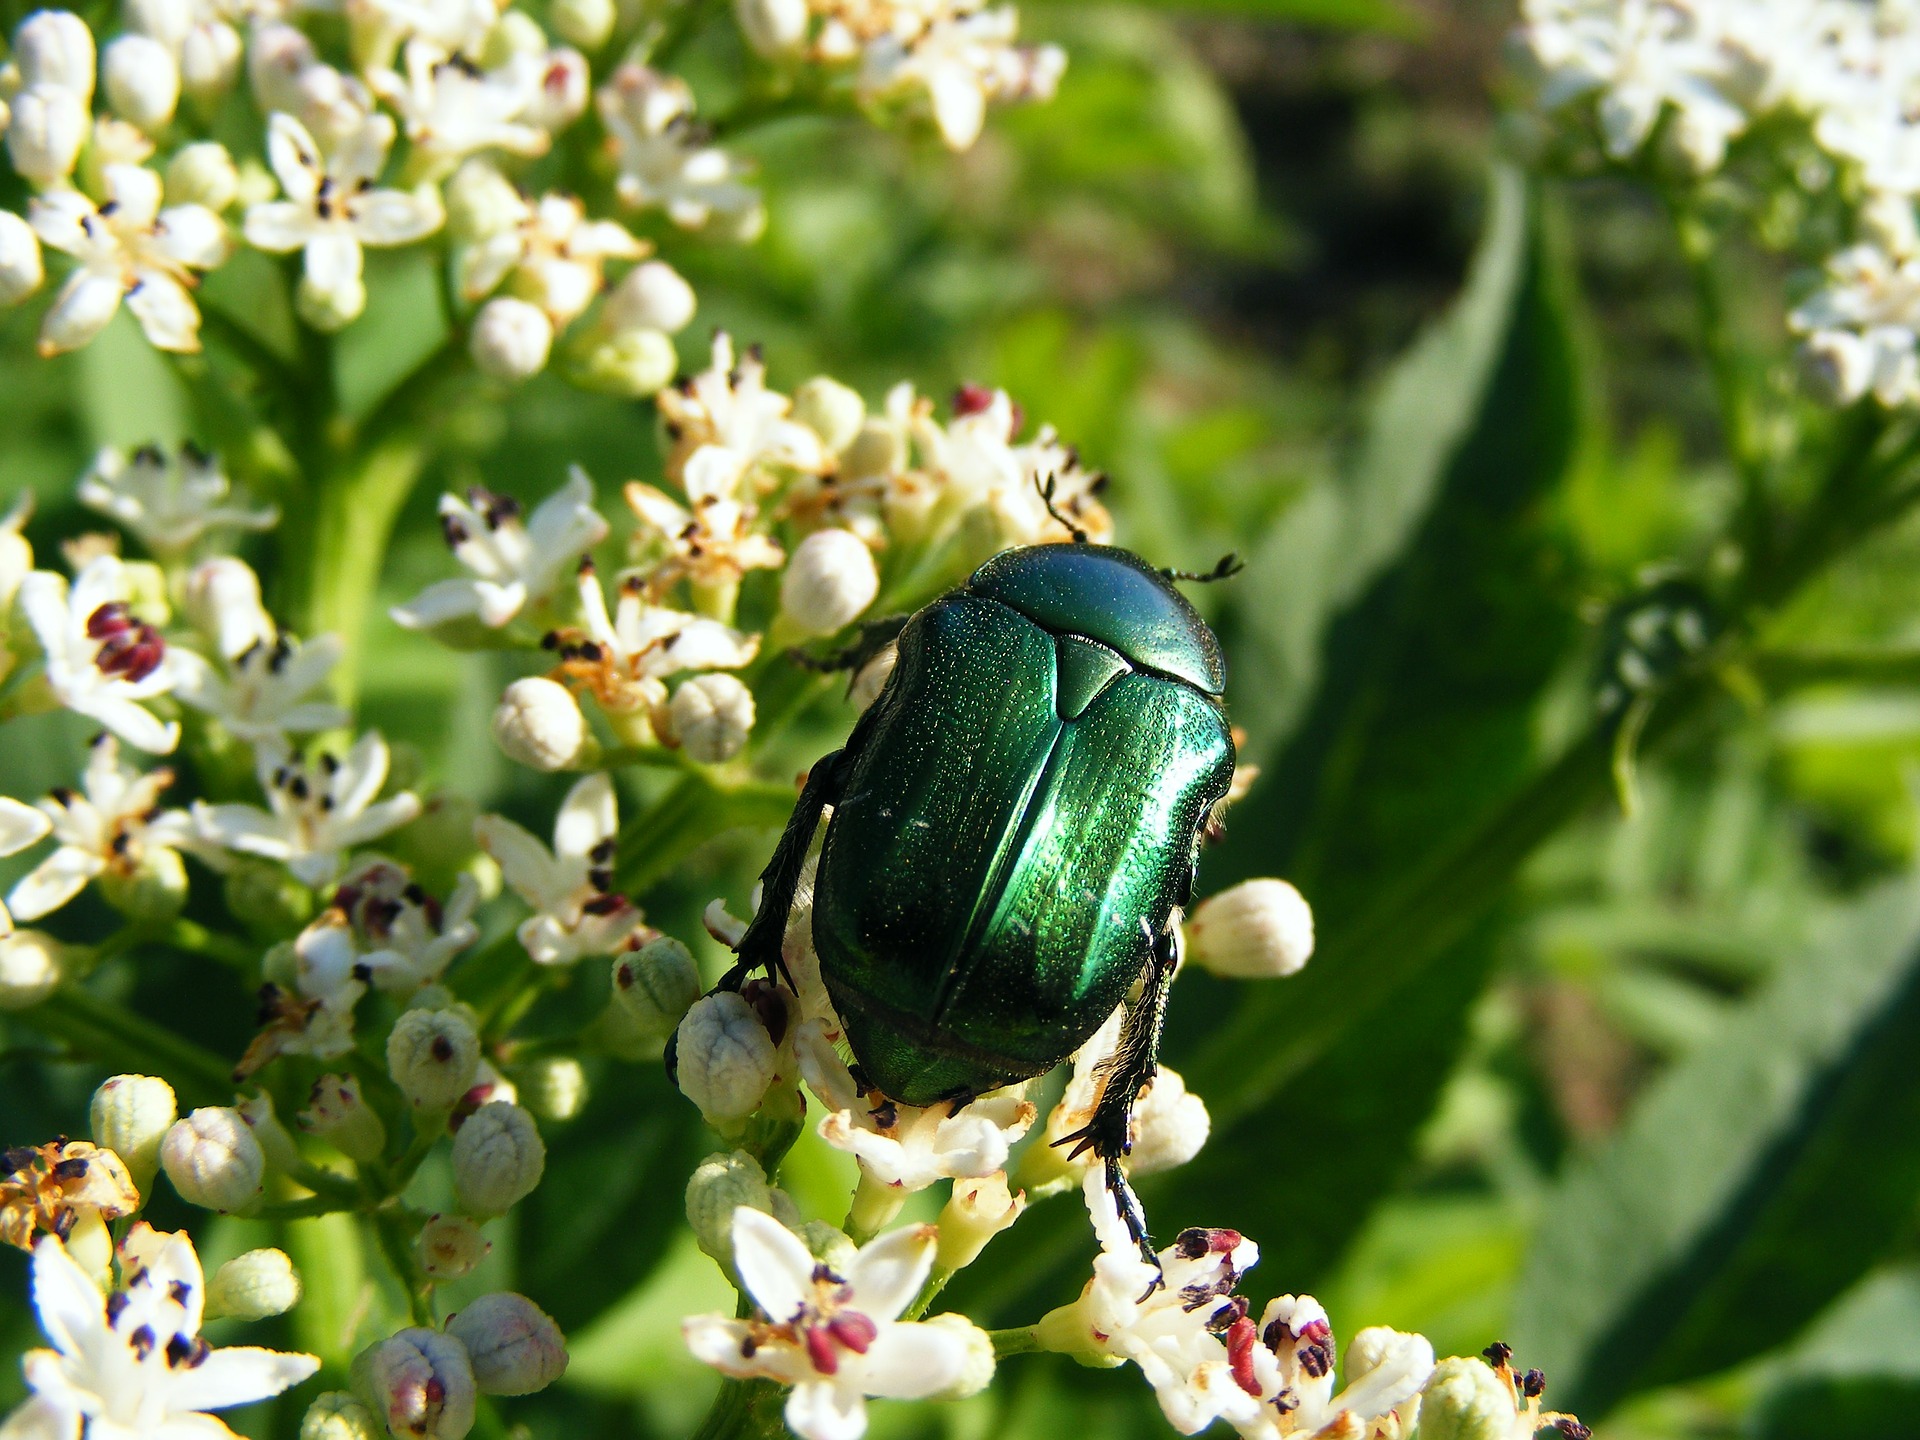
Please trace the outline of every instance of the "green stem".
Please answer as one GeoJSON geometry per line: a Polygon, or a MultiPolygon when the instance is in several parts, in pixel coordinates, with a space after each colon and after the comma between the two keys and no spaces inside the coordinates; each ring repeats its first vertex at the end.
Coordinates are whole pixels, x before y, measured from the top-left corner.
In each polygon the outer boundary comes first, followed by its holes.
{"type": "Polygon", "coordinates": [[[693,1440],[771,1440],[784,1434],[784,1427],[779,1408],[783,1389],[770,1380],[725,1379],[706,1416],[694,1434],[693,1440]]]}
{"type": "Polygon", "coordinates": [[[986,1331],[992,1342],[996,1359],[1019,1354],[1037,1353],[1041,1350],[1036,1327],[1026,1326],[986,1331]]]}
{"type": "Polygon", "coordinates": [[[246,1218],[263,1221],[279,1221],[312,1218],[328,1214],[348,1212],[358,1208],[354,1200],[344,1201],[317,1194],[300,1200],[264,1204],[247,1213],[246,1218]]]}
{"type": "Polygon", "coordinates": [[[433,1327],[436,1321],[433,1309],[432,1286],[419,1271],[414,1259],[410,1217],[396,1206],[377,1211],[371,1218],[383,1257],[406,1292],[413,1321],[418,1326],[433,1327]]]}
{"type": "Polygon", "coordinates": [[[20,1019],[52,1038],[119,1069],[151,1073],[166,1079],[188,1104],[222,1103],[234,1094],[231,1067],[211,1052],[167,1031],[132,1012],[109,1004],[79,985],[69,984],[57,989],[38,1006],[18,1013],[20,1019]]]}
{"type": "Polygon", "coordinates": [[[939,1295],[958,1271],[936,1267],[930,1274],[919,1293],[907,1309],[902,1318],[909,1321],[919,1320],[925,1315],[939,1295]]]}
{"type": "Polygon", "coordinates": [[[212,959],[239,970],[251,971],[260,958],[260,947],[238,938],[218,933],[190,920],[176,919],[158,938],[171,948],[212,959]]]}

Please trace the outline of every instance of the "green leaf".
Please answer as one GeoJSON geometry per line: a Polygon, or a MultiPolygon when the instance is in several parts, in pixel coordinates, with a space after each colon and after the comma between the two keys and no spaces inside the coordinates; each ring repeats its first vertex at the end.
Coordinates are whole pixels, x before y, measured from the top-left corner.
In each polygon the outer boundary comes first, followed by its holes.
{"type": "Polygon", "coordinates": [[[1621,1132],[1598,1153],[1570,1168],[1548,1200],[1517,1304],[1515,1340],[1526,1360],[1553,1375],[1555,1404],[1597,1415],[1631,1392],[1725,1368],[1779,1344],[1868,1269],[1910,1222],[1920,1184],[1920,879],[1890,883],[1820,924],[1808,952],[1747,1003],[1716,1038],[1667,1075],[1644,1097],[1621,1132]]]}

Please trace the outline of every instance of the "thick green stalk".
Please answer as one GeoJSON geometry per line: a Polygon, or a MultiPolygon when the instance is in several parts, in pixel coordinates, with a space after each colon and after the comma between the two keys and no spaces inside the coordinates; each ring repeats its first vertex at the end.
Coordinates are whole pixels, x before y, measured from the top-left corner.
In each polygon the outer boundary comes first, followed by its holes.
{"type": "Polygon", "coordinates": [[[780,1406],[782,1388],[770,1381],[727,1378],[692,1440],[774,1440],[786,1434],[780,1406]]]}

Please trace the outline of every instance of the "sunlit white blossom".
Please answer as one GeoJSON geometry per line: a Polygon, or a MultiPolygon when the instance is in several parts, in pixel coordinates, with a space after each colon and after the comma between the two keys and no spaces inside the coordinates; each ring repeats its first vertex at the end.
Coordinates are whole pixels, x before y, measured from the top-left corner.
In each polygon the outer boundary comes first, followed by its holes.
{"type": "Polygon", "coordinates": [[[447,174],[466,156],[488,149],[526,157],[544,154],[552,142],[547,131],[525,117],[538,96],[542,72],[536,57],[518,56],[498,70],[482,70],[457,53],[450,57],[427,41],[409,41],[403,55],[405,74],[378,70],[370,77],[374,90],[401,115],[408,141],[427,160],[429,176],[447,174]]]}
{"type": "MultiPolygon", "coordinates": [[[[39,809],[10,797],[0,796],[0,857],[15,855],[50,834],[51,822],[39,809]]],[[[13,929],[12,918],[5,903],[0,903],[0,938],[10,935],[13,929]]]]}
{"type": "Polygon", "coordinates": [[[1012,5],[941,16],[909,39],[887,33],[864,47],[858,86],[864,98],[877,100],[912,92],[924,92],[939,131],[950,149],[967,150],[980,135],[989,101],[1051,100],[1065,67],[1065,54],[1057,46],[1021,47],[1015,44],[1019,16],[1012,5]]]}
{"type": "Polygon", "coordinates": [[[615,221],[588,219],[584,205],[572,196],[549,194],[536,200],[522,200],[514,223],[464,248],[459,258],[462,293],[472,301],[487,295],[512,275],[515,293],[540,305],[557,327],[563,327],[584,312],[601,290],[605,261],[639,259],[650,249],[615,221]]]}
{"type": "Polygon", "coordinates": [[[228,503],[232,486],[216,458],[188,442],[172,457],[150,444],[128,454],[112,447],[102,449],[78,485],[81,502],[128,528],[155,556],[176,557],[188,550],[210,530],[224,528],[263,530],[277,523],[278,509],[270,505],[256,509],[228,503]]]}
{"type": "Polygon", "coordinates": [[[598,111],[612,139],[619,176],[616,187],[622,201],[632,207],[662,207],[675,224],[691,229],[717,222],[738,238],[751,239],[764,226],[764,213],[758,191],[741,181],[746,168],[726,151],[703,140],[693,120],[694,100],[686,81],[631,63],[621,66],[597,93],[598,111]]]}
{"type": "Polygon", "coordinates": [[[616,606],[610,615],[596,571],[583,567],[577,581],[584,626],[554,632],[549,640],[560,661],[555,675],[594,697],[604,711],[615,716],[657,711],[667,700],[665,677],[686,671],[736,669],[750,662],[758,651],[759,637],[737,630],[717,620],[649,603],[641,577],[632,574],[622,581],[616,606]]]}
{"type": "Polygon", "coordinates": [[[1831,399],[1847,405],[1870,393],[1883,405],[1897,407],[1920,399],[1920,256],[1896,257],[1875,244],[1860,244],[1839,252],[1826,263],[1826,286],[1807,299],[1790,317],[1790,328],[1804,336],[1805,355],[1820,375],[1831,399]]]}
{"type": "Polygon", "coordinates": [[[642,922],[639,910],[612,889],[617,820],[615,795],[611,779],[602,771],[581,779],[570,789],[556,817],[551,848],[517,824],[498,815],[483,815],[476,821],[475,836],[500,867],[505,882],[536,912],[517,928],[520,941],[537,964],[570,965],[585,956],[611,954],[622,947],[642,922]]]}
{"type": "Polygon", "coordinates": [[[131,589],[125,566],[116,556],[102,555],[89,562],[71,584],[55,572],[35,571],[22,581],[15,600],[43,648],[48,686],[64,706],[99,722],[127,742],[152,753],[170,753],[178,742],[178,723],[158,720],[144,705],[170,691],[178,675],[177,665],[157,630],[130,611],[131,589]]]}

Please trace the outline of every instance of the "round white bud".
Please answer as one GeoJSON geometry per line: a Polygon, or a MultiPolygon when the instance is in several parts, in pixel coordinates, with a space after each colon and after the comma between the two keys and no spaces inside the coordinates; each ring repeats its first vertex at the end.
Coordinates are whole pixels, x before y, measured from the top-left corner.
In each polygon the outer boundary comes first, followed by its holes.
{"type": "Polygon", "coordinates": [[[0,308],[17,305],[37,291],[44,279],[42,255],[37,236],[24,219],[12,211],[0,210],[0,308]]]}
{"type": "Polygon", "coordinates": [[[773,1192],[761,1164],[746,1152],[737,1150],[730,1153],[712,1155],[698,1165],[690,1177],[684,1194],[687,1218],[698,1247],[732,1276],[734,1272],[733,1225],[735,1211],[742,1206],[771,1214],[773,1210],[773,1192]]]}
{"type": "Polygon", "coordinates": [[[422,1226],[418,1246],[424,1274],[437,1281],[459,1279],[472,1272],[492,1249],[474,1221],[463,1216],[435,1214],[422,1226]]]}
{"type": "Polygon", "coordinates": [[[849,530],[827,527],[808,536],[795,549],[782,577],[780,596],[782,614],[805,635],[830,636],[857,618],[876,598],[879,586],[878,570],[867,545],[849,530]]]}
{"type": "Polygon", "coordinates": [[[238,32],[228,22],[216,20],[194,26],[182,41],[179,56],[182,87],[187,94],[204,101],[218,100],[232,89],[238,77],[244,48],[238,32]]]}
{"type": "Polygon", "coordinates": [[[973,1263],[992,1238],[1011,1226],[1026,1207],[1025,1193],[1010,1191],[1005,1171],[996,1171],[984,1177],[955,1179],[947,1206],[943,1208],[938,1223],[937,1269],[954,1272],[973,1263]]]}
{"type": "Polygon", "coordinates": [[[617,8],[613,0],[555,0],[548,13],[554,29],[567,43],[589,52],[600,50],[610,38],[617,20],[617,8]]]}
{"type": "Polygon", "coordinates": [[[753,693],[736,676],[720,673],[695,675],[678,686],[669,705],[670,733],[690,759],[703,763],[718,763],[731,759],[743,749],[756,717],[753,693]]]}
{"type": "Polygon", "coordinates": [[[1295,888],[1283,880],[1265,878],[1242,882],[1201,902],[1184,924],[1187,958],[1204,969],[1227,978],[1251,979],[1284,977],[1298,972],[1308,961],[1315,943],[1311,908],[1295,888]]]}
{"type": "Polygon", "coordinates": [[[797,54],[806,37],[810,13],[807,0],[735,0],[735,13],[742,31],[752,49],[765,58],[776,59],[797,54]]]}
{"type": "Polygon", "coordinates": [[[1210,1134],[1210,1116],[1201,1097],[1187,1090],[1181,1075],[1163,1064],[1137,1103],[1133,1119],[1134,1136],[1130,1172],[1142,1176],[1177,1167],[1190,1161],[1203,1147],[1210,1134]]]}
{"type": "MultiPolygon", "coordinates": [[[[570,125],[584,113],[590,97],[590,70],[587,60],[576,50],[562,46],[546,49],[541,57],[541,83],[530,95],[522,119],[554,134],[570,125]]],[[[533,32],[540,33],[535,23],[533,32]]],[[[508,12],[510,19],[517,12],[508,12]]]]}
{"type": "Polygon", "coordinates": [[[590,763],[598,751],[580,706],[570,689],[542,676],[521,678],[508,685],[492,715],[492,733],[499,748],[510,759],[540,772],[555,772],[590,763]]]}
{"type": "Polygon", "coordinates": [[[39,86],[59,87],[73,93],[84,107],[90,104],[94,90],[96,55],[94,38],[86,23],[73,13],[60,10],[40,10],[28,16],[13,33],[13,55],[24,89],[39,86]]]}
{"type": "Polygon", "coordinates": [[[650,330],[674,334],[687,326],[695,316],[697,301],[691,285],[667,262],[649,259],[631,269],[607,296],[603,312],[606,325],[615,331],[650,330]]]}
{"type": "Polygon", "coordinates": [[[89,1104],[90,1130],[96,1144],[119,1155],[141,1195],[147,1195],[159,1166],[162,1143],[178,1116],[175,1093],[164,1079],[143,1075],[125,1074],[111,1077],[96,1089],[89,1104]]]}
{"type": "Polygon", "coordinates": [[[1479,1358],[1449,1357],[1438,1362],[1426,1384],[1420,1400],[1420,1433],[1424,1440],[1507,1440],[1514,1432],[1517,1414],[1512,1388],[1479,1358]]]}
{"type": "Polygon", "coordinates": [[[356,1357],[350,1370],[355,1393],[385,1420],[389,1434],[409,1440],[461,1440],[473,1426],[477,1390],[465,1345],[451,1335],[424,1328],[408,1328],[374,1345],[356,1357]]]}
{"type": "Polygon", "coordinates": [[[215,645],[222,657],[234,658],[256,644],[271,646],[278,637],[277,628],[263,606],[258,576],[245,562],[233,557],[218,557],[198,563],[189,573],[185,584],[183,609],[188,622],[215,645]]]}
{"type": "Polygon", "coordinates": [[[313,329],[326,333],[338,332],[364,312],[367,297],[364,280],[359,276],[344,277],[327,286],[318,285],[304,272],[296,288],[295,309],[300,318],[313,329]]]}
{"type": "Polygon", "coordinates": [[[583,389],[624,398],[642,398],[655,394],[671,382],[679,367],[678,355],[670,338],[657,329],[622,329],[595,341],[571,355],[567,378],[583,389]]]}
{"type": "Polygon", "coordinates": [[[461,1207],[472,1216],[488,1217],[504,1213],[535,1189],[544,1170],[545,1148],[531,1114],[517,1105],[499,1100],[482,1105],[456,1132],[452,1152],[455,1192],[461,1207]]]}
{"type": "Polygon", "coordinates": [[[487,302],[474,319],[470,339],[470,354],[482,373],[505,382],[518,383],[540,372],[546,365],[554,337],[552,323],[540,308],[512,297],[499,297],[487,302]]]}
{"type": "Polygon", "coordinates": [[[569,1056],[547,1056],[514,1067],[513,1076],[520,1100],[539,1118],[562,1123],[577,1117],[588,1099],[588,1083],[585,1071],[578,1060],[569,1056]]]}
{"type": "Polygon", "coordinates": [[[528,204],[517,189],[495,165],[485,159],[473,158],[463,163],[445,185],[444,199],[449,235],[462,244],[493,237],[515,228],[528,215],[528,204]]]}
{"type": "Polygon", "coordinates": [[[793,418],[813,430],[829,453],[838,454],[846,450],[860,434],[866,418],[865,403],[857,391],[827,376],[818,376],[802,384],[793,396],[793,418]]]}
{"type": "Polygon", "coordinates": [[[261,1145],[239,1111],[230,1107],[202,1107],[171,1125],[161,1145],[161,1164],[177,1192],[189,1203],[220,1212],[236,1211],[252,1203],[261,1192],[265,1161],[261,1145]]]}
{"type": "Polygon", "coordinates": [[[408,1101],[418,1111],[450,1110],[474,1085],[480,1058],[480,1041],[474,1026],[461,1011],[454,1009],[433,1010],[416,1008],[401,1014],[388,1037],[386,1052],[389,1073],[408,1101]]]}
{"type": "Polygon", "coordinates": [[[691,1007],[677,1029],[677,1083],[680,1090],[694,1103],[711,1125],[724,1132],[735,1127],[758,1108],[777,1075],[776,1047],[757,1013],[742,996],[729,990],[708,994],[691,1007]]]}
{"type": "Polygon", "coordinates": [[[328,1073],[317,1080],[310,1091],[308,1106],[297,1118],[303,1130],[325,1140],[349,1159],[364,1162],[377,1158],[385,1148],[387,1137],[383,1121],[361,1094],[357,1079],[328,1073]]]}
{"type": "Polygon", "coordinates": [[[59,985],[63,973],[62,946],[50,936],[36,930],[19,930],[0,937],[0,1012],[24,1010],[40,1003],[59,985]]]}
{"type": "Polygon", "coordinates": [[[370,1409],[348,1391],[330,1391],[317,1396],[305,1412],[299,1430],[299,1440],[382,1440],[382,1427],[370,1409]]]}
{"type": "Polygon", "coordinates": [[[170,204],[199,204],[216,212],[225,211],[238,197],[240,180],[237,168],[226,146],[214,141],[201,141],[184,146],[169,160],[165,177],[166,198],[170,204]]]}
{"type": "Polygon", "coordinates": [[[648,1036],[663,1039],[674,1031],[702,993],[700,973],[687,946],[670,936],[657,936],[638,949],[616,957],[613,964],[613,999],[648,1036]]]}
{"type": "Polygon", "coordinates": [[[145,35],[135,33],[120,35],[107,46],[102,57],[103,80],[109,105],[118,116],[151,133],[170,122],[180,97],[181,77],[172,52],[161,42],[145,35]]]}
{"type": "Polygon", "coordinates": [[[946,1400],[964,1399],[983,1392],[991,1383],[997,1367],[993,1341],[989,1334],[960,1313],[949,1311],[930,1317],[924,1322],[929,1326],[952,1333],[964,1342],[966,1357],[954,1382],[931,1398],[946,1400]]]}
{"type": "Polygon", "coordinates": [[[544,1389],[563,1376],[569,1362],[564,1337],[555,1322],[526,1297],[509,1291],[483,1295],[447,1320],[446,1331],[466,1345],[476,1386],[482,1393],[509,1396],[527,1395],[544,1389]]]}
{"type": "Polygon", "coordinates": [[[11,103],[11,119],[5,138],[15,171],[40,187],[60,185],[70,175],[90,128],[86,103],[75,91],[56,85],[38,85],[15,96],[11,103]]]}
{"type": "Polygon", "coordinates": [[[849,698],[857,712],[864,712],[876,701],[898,662],[898,646],[890,643],[858,670],[850,687],[849,698]]]}
{"type": "Polygon", "coordinates": [[[286,1313],[300,1300],[302,1283],[288,1256],[278,1248],[262,1248],[246,1252],[220,1266],[209,1283],[206,1298],[208,1315],[254,1321],[286,1313]]]}

